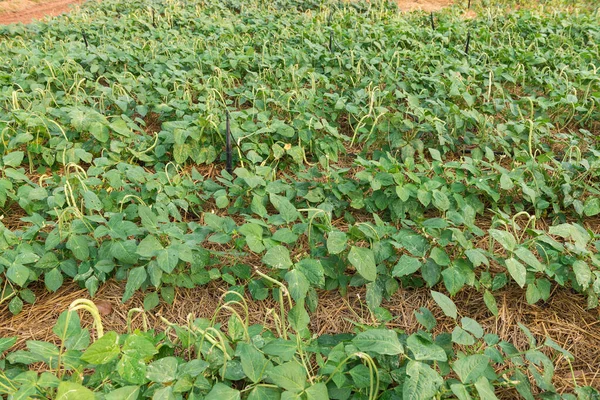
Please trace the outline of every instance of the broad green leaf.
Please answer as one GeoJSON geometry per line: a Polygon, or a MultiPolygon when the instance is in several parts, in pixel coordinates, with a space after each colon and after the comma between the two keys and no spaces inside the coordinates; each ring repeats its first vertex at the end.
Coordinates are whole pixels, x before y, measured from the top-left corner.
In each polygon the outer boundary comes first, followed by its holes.
{"type": "Polygon", "coordinates": [[[338,254],[345,250],[347,242],[347,236],[345,232],[339,231],[333,231],[328,234],[327,241],[327,248],[330,254],[338,254]]]}
{"type": "Polygon", "coordinates": [[[442,249],[438,247],[433,247],[430,252],[430,256],[438,265],[443,266],[448,266],[450,263],[450,259],[446,252],[442,249]]]}
{"type": "Polygon", "coordinates": [[[470,395],[465,386],[465,385],[459,383],[455,383],[450,386],[450,388],[452,392],[458,399],[459,400],[470,400],[472,399],[470,395]]]}
{"type": "Polygon", "coordinates": [[[24,152],[22,151],[14,151],[2,157],[2,159],[4,166],[14,167],[16,168],[20,166],[23,160],[24,156],[24,152]]]}
{"type": "Polygon", "coordinates": [[[518,246],[514,252],[516,256],[528,265],[534,269],[539,272],[543,272],[545,269],[544,265],[540,262],[530,250],[522,246],[518,246]]]}
{"type": "Polygon", "coordinates": [[[130,334],[126,339],[122,349],[123,354],[142,359],[150,358],[153,355],[158,353],[158,351],[150,340],[138,334],[130,334]]]}
{"type": "Polygon", "coordinates": [[[78,260],[83,261],[88,260],[89,256],[89,251],[88,242],[85,236],[73,234],[71,234],[65,246],[74,253],[73,254],[78,260]]]}
{"type": "Polygon", "coordinates": [[[352,246],[352,247],[348,255],[348,259],[362,277],[369,281],[375,281],[377,274],[374,254],[371,249],[352,246]]]}
{"type": "Polygon", "coordinates": [[[474,344],[475,340],[473,336],[459,326],[457,326],[453,329],[452,334],[452,342],[461,345],[469,346],[474,344]]]}
{"type": "Polygon", "coordinates": [[[278,386],[288,391],[295,393],[299,393],[305,389],[307,382],[306,372],[300,364],[294,361],[291,361],[274,367],[268,371],[269,378],[278,386]]]}
{"type": "Polygon", "coordinates": [[[288,287],[292,298],[296,301],[300,301],[304,299],[310,287],[310,283],[303,273],[296,269],[286,272],[285,279],[288,283],[288,287]]]}
{"type": "Polygon", "coordinates": [[[494,387],[485,376],[481,376],[475,383],[475,387],[479,395],[481,400],[498,400],[494,392],[494,387]]]}
{"type": "Polygon", "coordinates": [[[131,269],[129,273],[122,300],[123,304],[132,296],[135,291],[139,289],[146,279],[147,275],[145,267],[141,266],[136,268],[131,269]]]}
{"type": "Polygon", "coordinates": [[[239,354],[242,367],[243,370],[246,375],[252,382],[257,383],[261,381],[269,364],[269,362],[260,351],[256,349],[253,345],[241,342],[238,345],[236,350],[239,354]]]}
{"type": "Polygon", "coordinates": [[[414,359],[418,361],[426,360],[435,361],[447,361],[447,356],[443,348],[435,344],[418,334],[412,334],[407,340],[406,346],[407,346],[409,350],[413,352],[414,359]]]}
{"type": "Polygon", "coordinates": [[[55,400],[95,400],[96,397],[92,391],[77,383],[66,381],[64,381],[59,384],[55,400]]]}
{"type": "Polygon", "coordinates": [[[324,269],[320,261],[315,259],[305,258],[300,261],[295,265],[295,269],[301,272],[308,280],[313,286],[319,287],[323,287],[325,283],[324,269]]]}
{"type": "Polygon", "coordinates": [[[102,203],[98,196],[93,192],[88,190],[83,192],[83,196],[86,208],[91,210],[98,211],[102,209],[102,203]]]}
{"type": "Polygon", "coordinates": [[[175,380],[177,376],[178,360],[174,357],[165,357],[155,361],[148,365],[146,374],[146,378],[152,382],[163,383],[171,382],[175,380]]]}
{"type": "Polygon", "coordinates": [[[437,324],[437,322],[431,311],[426,308],[422,307],[418,311],[414,309],[414,314],[418,322],[428,331],[433,330],[437,324]]]}
{"type": "Polygon", "coordinates": [[[484,330],[483,329],[479,323],[473,319],[466,317],[462,317],[461,320],[462,328],[471,333],[477,338],[482,338],[484,334],[484,330]]]}
{"type": "Polygon", "coordinates": [[[475,383],[484,373],[489,364],[489,357],[481,354],[474,354],[476,355],[467,356],[454,362],[452,368],[459,377],[462,383],[466,384],[475,383]]]}
{"type": "Polygon", "coordinates": [[[23,287],[29,278],[30,274],[29,270],[26,266],[19,264],[13,264],[6,272],[6,276],[13,282],[19,286],[23,287]]]}
{"type": "Polygon", "coordinates": [[[498,308],[495,297],[493,295],[489,290],[486,290],[483,296],[484,300],[484,302],[490,311],[494,316],[498,316],[499,311],[498,308]]]}
{"type": "Polygon", "coordinates": [[[304,302],[302,301],[295,305],[289,310],[288,315],[288,321],[292,327],[296,332],[301,332],[305,330],[310,322],[310,318],[304,306],[304,302]]]}
{"type": "Polygon", "coordinates": [[[116,240],[111,242],[111,255],[123,263],[128,264],[134,264],[138,261],[137,249],[137,245],[135,240],[116,240]]]}
{"type": "Polygon", "coordinates": [[[509,232],[495,229],[490,229],[489,232],[493,239],[494,239],[503,246],[506,250],[513,251],[517,244],[516,240],[513,235],[509,232]]]}
{"type": "Polygon", "coordinates": [[[458,314],[456,306],[450,298],[443,294],[439,292],[435,291],[431,291],[432,296],[434,300],[442,310],[446,316],[456,319],[458,314]]]}
{"type": "Polygon", "coordinates": [[[600,197],[594,196],[589,196],[584,205],[584,214],[589,217],[594,216],[600,214],[600,197]]]}
{"type": "Polygon", "coordinates": [[[283,269],[287,269],[292,266],[289,250],[283,246],[277,245],[278,246],[271,247],[262,258],[262,261],[266,264],[274,268],[283,269]]]}
{"type": "Polygon", "coordinates": [[[247,400],[280,400],[280,391],[276,388],[257,386],[252,390],[248,396],[247,400]]]}
{"type": "Polygon", "coordinates": [[[395,355],[402,354],[404,351],[402,345],[399,341],[396,332],[391,330],[379,329],[370,329],[360,333],[352,340],[353,343],[360,351],[371,352],[384,355],[395,355]]]}
{"type": "Polygon", "coordinates": [[[525,267],[518,261],[511,257],[505,260],[507,269],[510,274],[520,287],[524,287],[526,280],[526,276],[527,272],[525,267]]]}
{"type": "Polygon", "coordinates": [[[63,275],[59,268],[54,268],[44,274],[44,282],[46,287],[49,291],[54,292],[62,286],[63,282],[63,275]]]}
{"type": "Polygon", "coordinates": [[[464,287],[466,277],[464,272],[455,266],[450,266],[452,267],[447,268],[442,271],[442,275],[445,286],[450,294],[454,295],[460,291],[464,287]]]}
{"type": "Polygon", "coordinates": [[[136,400],[138,397],[140,389],[139,386],[126,386],[121,388],[114,390],[109,393],[105,395],[105,400],[136,400]]]}
{"type": "Polygon", "coordinates": [[[443,383],[443,380],[441,376],[427,364],[410,360],[407,365],[406,372],[410,379],[406,379],[402,389],[403,399],[409,400],[428,400],[434,398],[443,383]]]}
{"type": "Polygon", "coordinates": [[[216,383],[208,394],[206,395],[205,400],[240,400],[241,396],[240,391],[232,388],[222,383],[216,383]]]}
{"type": "Polygon", "coordinates": [[[329,394],[325,383],[322,382],[314,384],[306,389],[305,392],[307,400],[329,400],[329,394]]]}
{"type": "Polygon", "coordinates": [[[397,263],[394,267],[392,271],[392,276],[396,277],[400,277],[413,274],[421,267],[421,263],[418,259],[404,255],[402,255],[397,263]]]}
{"type": "Polygon", "coordinates": [[[279,212],[282,218],[288,223],[293,222],[300,217],[300,215],[295,206],[285,197],[274,194],[270,194],[270,200],[273,205],[279,212]]]}
{"type": "Polygon", "coordinates": [[[82,354],[81,359],[88,363],[96,365],[101,365],[109,363],[118,357],[120,353],[120,347],[118,343],[118,336],[116,332],[112,331],[107,333],[90,345],[86,351],[82,354]]]}
{"type": "Polygon", "coordinates": [[[18,337],[19,336],[12,336],[14,337],[10,337],[0,338],[0,354],[12,347],[17,341],[18,337]]]}
{"type": "Polygon", "coordinates": [[[588,287],[592,279],[592,273],[589,266],[586,262],[580,260],[576,260],[573,264],[573,270],[577,283],[584,288],[584,289],[588,287]]]}
{"type": "Polygon", "coordinates": [[[58,267],[60,264],[58,259],[56,255],[52,252],[47,252],[39,259],[35,265],[36,268],[45,269],[52,269],[58,267]]]}
{"type": "Polygon", "coordinates": [[[163,250],[163,246],[159,241],[154,235],[147,235],[139,244],[136,250],[137,254],[145,258],[150,258],[155,256],[159,250],[163,250]]]}

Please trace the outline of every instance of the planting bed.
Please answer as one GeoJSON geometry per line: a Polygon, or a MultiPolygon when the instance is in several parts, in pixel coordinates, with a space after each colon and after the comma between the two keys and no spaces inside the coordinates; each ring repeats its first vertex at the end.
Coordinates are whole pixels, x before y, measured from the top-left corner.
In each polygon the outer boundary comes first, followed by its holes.
{"type": "Polygon", "coordinates": [[[546,1],[537,6],[513,0],[474,2],[437,10],[438,3],[419,3],[420,12],[407,3],[308,1],[123,1],[88,2],[78,11],[31,25],[0,25],[0,256],[0,394],[17,398],[290,399],[597,398],[600,385],[600,256],[600,148],[600,30],[598,10],[592,1],[546,1]]]}

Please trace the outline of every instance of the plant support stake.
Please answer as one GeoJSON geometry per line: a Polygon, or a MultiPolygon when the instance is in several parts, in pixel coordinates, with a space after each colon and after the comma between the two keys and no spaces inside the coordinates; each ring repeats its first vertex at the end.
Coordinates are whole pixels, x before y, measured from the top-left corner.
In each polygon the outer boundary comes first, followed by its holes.
{"type": "Polygon", "coordinates": [[[154,28],[156,28],[155,15],[155,11],[152,7],[151,11],[152,15],[152,24],[154,28]]]}
{"type": "Polygon", "coordinates": [[[467,37],[465,49],[465,54],[468,55],[469,53],[469,48],[471,36],[470,31],[469,31],[467,35],[467,37]]]}
{"type": "Polygon", "coordinates": [[[231,139],[230,122],[230,118],[229,111],[226,111],[226,169],[229,174],[233,173],[232,172],[232,158],[231,139]]]}
{"type": "Polygon", "coordinates": [[[332,54],[333,52],[333,31],[330,32],[329,41],[329,49],[332,54]]]}
{"type": "Polygon", "coordinates": [[[431,26],[432,30],[435,30],[435,26],[433,12],[430,13],[430,18],[431,26]]]}
{"type": "Polygon", "coordinates": [[[471,7],[471,0],[468,0],[468,7],[466,8],[470,9],[471,7]]]}
{"type": "Polygon", "coordinates": [[[82,35],[86,48],[89,48],[89,44],[87,38],[87,37],[84,30],[82,28],[82,35]]]}

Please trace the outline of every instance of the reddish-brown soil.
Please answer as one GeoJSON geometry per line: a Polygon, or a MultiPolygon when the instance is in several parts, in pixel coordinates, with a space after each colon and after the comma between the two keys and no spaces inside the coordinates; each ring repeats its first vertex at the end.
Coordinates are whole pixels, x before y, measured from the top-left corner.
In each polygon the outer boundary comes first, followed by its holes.
{"type": "Polygon", "coordinates": [[[453,0],[397,0],[398,5],[401,11],[411,11],[420,10],[428,12],[437,11],[445,7],[449,7],[453,2],[453,0]]]}
{"type": "Polygon", "coordinates": [[[0,0],[0,24],[27,23],[50,16],[55,16],[68,11],[77,5],[83,4],[84,0],[0,0]]]}

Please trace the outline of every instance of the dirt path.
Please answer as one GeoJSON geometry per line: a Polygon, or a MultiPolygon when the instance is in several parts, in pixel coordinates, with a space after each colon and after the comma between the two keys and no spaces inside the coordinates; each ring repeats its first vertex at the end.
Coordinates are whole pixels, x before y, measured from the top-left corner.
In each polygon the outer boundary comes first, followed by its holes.
{"type": "Polygon", "coordinates": [[[36,1],[28,0],[0,0],[0,24],[25,23],[29,23],[35,20],[43,19],[48,16],[55,16],[61,14],[70,10],[73,6],[82,4],[85,0],[40,0],[36,1]]]}

